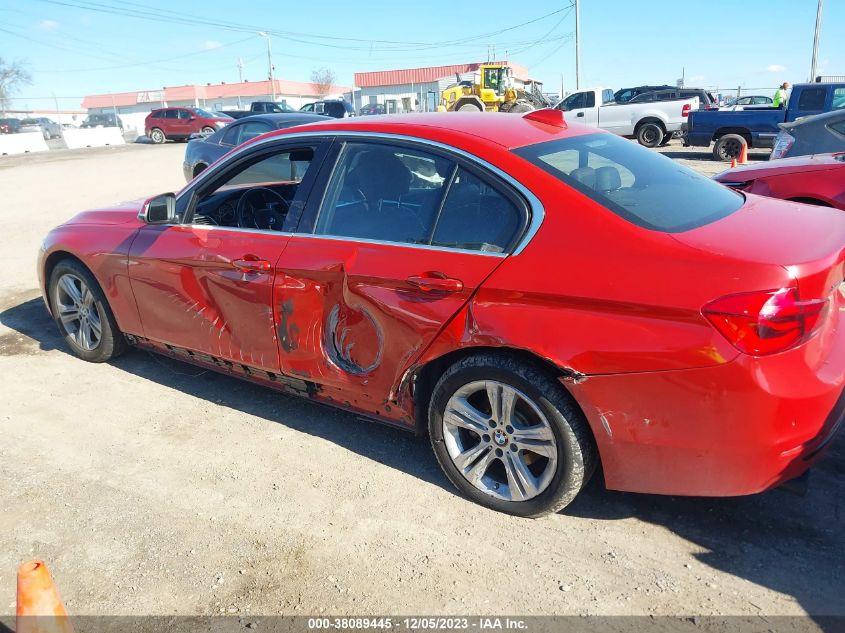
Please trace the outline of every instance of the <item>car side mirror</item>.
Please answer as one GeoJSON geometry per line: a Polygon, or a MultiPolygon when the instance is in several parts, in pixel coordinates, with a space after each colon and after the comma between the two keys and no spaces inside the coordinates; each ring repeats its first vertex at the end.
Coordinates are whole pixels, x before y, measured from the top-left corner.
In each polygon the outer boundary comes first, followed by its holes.
{"type": "Polygon", "coordinates": [[[174,222],[176,218],[176,197],[174,193],[165,193],[150,198],[145,201],[139,214],[139,219],[147,224],[169,224],[174,222]]]}

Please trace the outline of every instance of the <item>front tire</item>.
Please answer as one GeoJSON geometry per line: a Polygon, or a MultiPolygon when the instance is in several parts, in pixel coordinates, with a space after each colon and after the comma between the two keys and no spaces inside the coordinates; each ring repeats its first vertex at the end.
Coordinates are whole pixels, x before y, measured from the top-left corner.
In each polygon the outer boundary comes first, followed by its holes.
{"type": "Polygon", "coordinates": [[[107,361],[121,354],[126,348],[126,342],[116,323],[114,316],[99,285],[91,273],[80,263],[74,260],[67,259],[59,262],[51,273],[48,289],[51,308],[60,333],[75,355],[89,362],[102,362],[107,361]]]}
{"type": "Polygon", "coordinates": [[[214,133],[215,132],[215,128],[209,126],[205,126],[201,129],[201,133],[209,135],[214,133]]]}
{"type": "Polygon", "coordinates": [[[150,135],[151,141],[155,144],[163,144],[166,139],[165,135],[161,129],[155,128],[151,130],[150,135]]]}
{"type": "Polygon", "coordinates": [[[569,395],[555,379],[537,367],[500,354],[484,354],[465,358],[449,368],[435,386],[429,406],[429,432],[433,450],[446,476],[468,498],[491,509],[523,517],[535,517],[560,510],[573,500],[589,480],[595,468],[597,458],[592,436],[585,418],[569,395]]]}

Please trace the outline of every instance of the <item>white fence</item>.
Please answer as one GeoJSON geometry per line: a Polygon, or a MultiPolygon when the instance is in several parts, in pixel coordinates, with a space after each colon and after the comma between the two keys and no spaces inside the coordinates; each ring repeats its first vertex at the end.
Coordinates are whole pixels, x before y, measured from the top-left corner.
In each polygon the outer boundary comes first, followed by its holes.
{"type": "Polygon", "coordinates": [[[73,149],[87,147],[99,147],[113,145],[122,145],[126,143],[120,129],[116,127],[100,127],[101,128],[65,129],[63,132],[65,143],[68,149],[73,149]]]}
{"type": "Polygon", "coordinates": [[[47,151],[48,147],[42,133],[40,132],[25,132],[27,133],[4,134],[0,134],[0,155],[8,155],[32,152],[47,151]]]}

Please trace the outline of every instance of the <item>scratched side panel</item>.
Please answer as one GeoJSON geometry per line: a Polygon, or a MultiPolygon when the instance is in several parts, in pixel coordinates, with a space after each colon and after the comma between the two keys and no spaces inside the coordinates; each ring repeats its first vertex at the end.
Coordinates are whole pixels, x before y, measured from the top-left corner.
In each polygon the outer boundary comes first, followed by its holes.
{"type": "MultiPolygon", "coordinates": [[[[104,225],[86,224],[63,225],[51,231],[45,239],[40,265],[43,271],[44,262],[49,255],[56,251],[68,252],[82,261],[91,271],[103,290],[117,321],[120,330],[127,333],[142,333],[139,315],[132,292],[127,271],[127,258],[131,244],[140,224],[125,223],[123,224],[104,225]]],[[[47,284],[49,280],[43,279],[41,283],[47,284]]]]}
{"type": "Polygon", "coordinates": [[[323,394],[350,406],[388,417],[403,416],[409,424],[413,419],[390,402],[392,389],[403,371],[431,342],[443,326],[467,301],[476,287],[503,259],[484,255],[413,248],[399,245],[357,243],[350,241],[294,236],[280,259],[274,298],[283,373],[321,384],[323,394]],[[433,272],[462,280],[463,289],[453,293],[424,292],[408,283],[407,277],[433,272]]]}
{"type": "Polygon", "coordinates": [[[144,332],[147,338],[268,370],[278,370],[278,348],[272,306],[273,269],[263,272],[244,272],[233,267],[234,260],[250,256],[275,264],[289,237],[283,234],[239,232],[216,227],[180,226],[142,228],[132,250],[131,267],[132,286],[139,305],[144,332]]]}

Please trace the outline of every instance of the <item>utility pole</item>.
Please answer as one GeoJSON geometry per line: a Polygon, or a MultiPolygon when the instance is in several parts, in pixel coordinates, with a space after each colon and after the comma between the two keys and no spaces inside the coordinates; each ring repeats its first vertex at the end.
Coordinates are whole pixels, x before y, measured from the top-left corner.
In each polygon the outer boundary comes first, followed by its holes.
{"type": "Polygon", "coordinates": [[[574,0],[575,20],[575,58],[576,90],[579,90],[581,86],[581,63],[580,40],[580,5],[579,0],[574,0]]]}
{"type": "MultiPolygon", "coordinates": [[[[243,85],[243,71],[244,65],[243,61],[239,56],[237,66],[239,74],[239,83],[243,85]]],[[[239,110],[241,107],[241,102],[240,89],[239,87],[237,98],[237,103],[239,110]]]]}
{"type": "Polygon", "coordinates": [[[823,0],[818,0],[817,13],[815,25],[815,29],[811,67],[811,71],[809,81],[811,82],[815,81],[817,69],[817,64],[819,44],[819,39],[821,27],[823,7],[823,0]]]}
{"type": "Polygon", "coordinates": [[[271,87],[272,101],[275,101],[276,97],[274,75],[274,69],[272,61],[271,45],[269,33],[261,31],[259,35],[266,38],[267,45],[268,67],[268,74],[271,87]]]}

